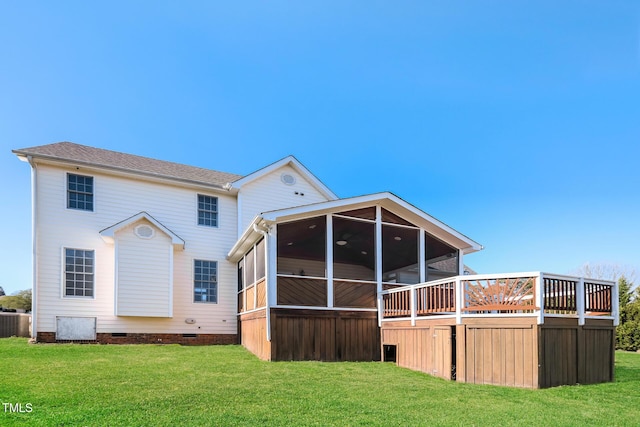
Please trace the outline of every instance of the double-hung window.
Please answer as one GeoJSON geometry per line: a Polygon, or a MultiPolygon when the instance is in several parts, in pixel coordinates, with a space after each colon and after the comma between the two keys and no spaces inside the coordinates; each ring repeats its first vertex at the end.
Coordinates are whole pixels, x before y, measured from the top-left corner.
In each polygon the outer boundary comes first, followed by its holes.
{"type": "Polygon", "coordinates": [[[194,260],[194,302],[198,303],[202,302],[217,303],[217,261],[198,260],[194,260]]]}
{"type": "Polygon", "coordinates": [[[218,198],[199,194],[198,197],[198,225],[214,227],[218,227],[218,198]]]}
{"type": "Polygon", "coordinates": [[[73,174],[67,174],[67,208],[80,210],[93,211],[94,209],[94,202],[93,198],[94,194],[93,183],[93,177],[73,174]]]}
{"type": "Polygon", "coordinates": [[[88,250],[64,248],[65,262],[65,282],[64,295],[67,297],[94,297],[94,265],[95,255],[93,250],[88,250]]]}

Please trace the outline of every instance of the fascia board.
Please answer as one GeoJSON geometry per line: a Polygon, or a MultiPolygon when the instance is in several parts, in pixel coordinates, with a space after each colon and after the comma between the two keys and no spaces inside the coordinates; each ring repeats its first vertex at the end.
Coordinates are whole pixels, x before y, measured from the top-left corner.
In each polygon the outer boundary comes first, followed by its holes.
{"type": "Polygon", "coordinates": [[[373,203],[377,202],[385,198],[386,195],[390,196],[390,193],[378,193],[374,194],[368,195],[316,203],[266,212],[261,215],[265,220],[274,222],[283,220],[288,217],[321,211],[330,211],[346,207],[360,204],[373,203]]]}

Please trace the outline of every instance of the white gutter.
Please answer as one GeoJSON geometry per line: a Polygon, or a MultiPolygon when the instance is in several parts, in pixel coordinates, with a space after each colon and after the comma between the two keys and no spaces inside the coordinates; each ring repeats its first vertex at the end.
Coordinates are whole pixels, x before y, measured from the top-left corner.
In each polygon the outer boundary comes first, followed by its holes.
{"type": "Polygon", "coordinates": [[[253,227],[254,231],[259,233],[263,236],[264,240],[264,248],[265,254],[264,258],[265,262],[265,301],[266,299],[265,306],[266,333],[266,337],[267,341],[271,342],[271,333],[270,304],[269,291],[270,287],[269,278],[269,249],[269,228],[265,226],[262,226],[254,222],[253,227]]]}

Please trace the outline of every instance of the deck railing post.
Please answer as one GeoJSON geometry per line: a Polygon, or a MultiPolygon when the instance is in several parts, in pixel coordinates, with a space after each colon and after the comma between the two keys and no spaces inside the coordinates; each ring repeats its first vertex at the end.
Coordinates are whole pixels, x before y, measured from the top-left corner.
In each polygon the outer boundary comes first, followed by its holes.
{"type": "Polygon", "coordinates": [[[584,278],[580,277],[576,284],[576,309],[578,316],[578,324],[581,326],[585,324],[585,287],[584,278]]]}
{"type": "Polygon", "coordinates": [[[463,286],[463,281],[461,280],[461,276],[456,276],[455,281],[455,300],[456,320],[456,324],[462,324],[462,316],[463,294],[464,291],[463,286]]]}
{"type": "Polygon", "coordinates": [[[536,301],[535,301],[538,308],[537,324],[544,324],[544,296],[545,290],[543,273],[539,272],[536,279],[536,284],[537,288],[535,294],[536,301]]]}
{"type": "Polygon", "coordinates": [[[378,294],[377,298],[378,308],[378,327],[381,327],[384,309],[383,304],[383,296],[379,291],[378,294]]]}
{"type": "Polygon", "coordinates": [[[411,286],[410,291],[410,296],[411,316],[411,326],[415,326],[416,318],[416,288],[411,286]]]}
{"type": "Polygon", "coordinates": [[[619,293],[618,282],[614,281],[612,285],[611,299],[611,314],[613,317],[614,326],[618,327],[619,323],[619,293]]]}

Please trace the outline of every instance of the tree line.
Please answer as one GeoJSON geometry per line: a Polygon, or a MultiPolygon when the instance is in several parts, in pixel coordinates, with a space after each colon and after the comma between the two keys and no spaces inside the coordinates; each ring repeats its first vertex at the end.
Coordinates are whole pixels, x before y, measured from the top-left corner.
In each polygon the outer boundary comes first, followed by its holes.
{"type": "Polygon", "coordinates": [[[618,279],[619,294],[620,322],[616,330],[616,348],[621,350],[634,351],[640,350],[640,287],[634,288],[633,284],[623,276],[618,279]]]}
{"type": "Polygon", "coordinates": [[[4,290],[0,286],[0,309],[5,310],[10,310],[21,309],[27,311],[27,312],[31,311],[32,303],[32,293],[31,289],[19,291],[11,295],[5,295],[4,290]]]}
{"type": "Polygon", "coordinates": [[[617,281],[619,292],[619,325],[616,329],[616,349],[630,351],[636,351],[640,350],[640,289],[637,285],[639,279],[636,269],[615,264],[585,264],[574,273],[584,277],[617,281]]]}

